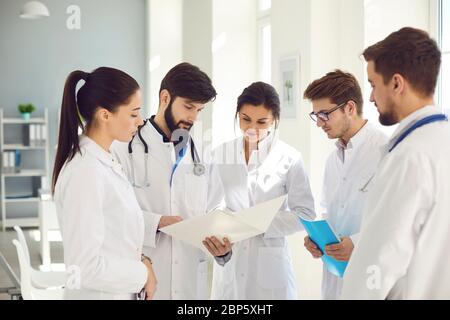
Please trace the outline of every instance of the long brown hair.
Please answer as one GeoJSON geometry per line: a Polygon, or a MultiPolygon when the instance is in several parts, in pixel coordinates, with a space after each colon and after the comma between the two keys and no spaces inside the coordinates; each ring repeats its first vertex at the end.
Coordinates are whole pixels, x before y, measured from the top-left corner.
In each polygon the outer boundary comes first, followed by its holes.
{"type": "Polygon", "coordinates": [[[65,163],[72,160],[76,153],[80,151],[78,129],[81,128],[84,132],[86,127],[90,126],[96,112],[99,107],[106,109],[111,112],[115,112],[117,107],[127,103],[130,98],[139,88],[139,86],[135,79],[124,72],[116,69],[105,67],[101,67],[90,73],[77,70],[72,72],[68,77],[65,84],[61,108],[61,115],[58,142],[58,147],[54,165],[52,184],[52,189],[53,193],[61,170],[65,163]],[[85,82],[76,93],[77,84],[81,79],[85,82]]]}

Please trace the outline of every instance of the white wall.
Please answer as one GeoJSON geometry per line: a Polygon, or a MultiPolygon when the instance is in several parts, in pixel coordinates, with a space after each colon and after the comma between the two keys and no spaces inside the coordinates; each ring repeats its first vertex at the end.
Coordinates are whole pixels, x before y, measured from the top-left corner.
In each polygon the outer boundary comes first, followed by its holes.
{"type": "Polygon", "coordinates": [[[234,119],[237,98],[248,85],[257,80],[257,54],[256,1],[252,0],[245,1],[239,0],[214,0],[213,5],[213,82],[218,92],[218,96],[213,105],[213,140],[214,146],[234,138],[240,131],[238,125],[234,126],[234,119]]]}
{"type": "Polygon", "coordinates": [[[146,113],[145,116],[156,113],[159,103],[159,91],[161,81],[167,72],[174,66],[182,61],[183,55],[182,27],[183,19],[182,4],[184,0],[146,0],[147,22],[147,63],[146,67],[147,77],[147,89],[150,93],[148,101],[149,105],[144,109],[146,113]]]}
{"type": "MultiPolygon", "coordinates": [[[[436,0],[397,0],[393,1],[385,0],[364,0],[364,7],[365,33],[365,48],[382,40],[391,33],[396,31],[406,26],[418,28],[434,34],[435,30],[432,26],[432,13],[430,10],[432,2],[436,2],[436,0]]],[[[364,87],[366,106],[366,116],[381,129],[389,135],[395,130],[395,127],[382,127],[378,121],[378,114],[375,107],[369,101],[371,88],[367,81],[367,74],[364,72],[364,87]]]]}

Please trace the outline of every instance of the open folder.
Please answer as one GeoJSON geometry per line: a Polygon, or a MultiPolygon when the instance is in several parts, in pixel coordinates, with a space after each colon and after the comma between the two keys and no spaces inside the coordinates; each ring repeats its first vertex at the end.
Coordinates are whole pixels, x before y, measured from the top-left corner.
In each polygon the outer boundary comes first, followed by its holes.
{"type": "Polygon", "coordinates": [[[345,270],[347,266],[348,262],[339,261],[325,254],[325,246],[339,243],[340,240],[326,220],[311,221],[300,218],[300,220],[309,236],[312,241],[319,247],[323,254],[322,259],[328,271],[338,277],[343,277],[345,270]]]}
{"type": "Polygon", "coordinates": [[[215,236],[222,241],[224,237],[228,238],[232,244],[258,235],[266,232],[275,216],[280,210],[286,196],[283,196],[278,198],[262,203],[250,208],[234,213],[221,210],[215,210],[207,214],[188,219],[160,229],[163,232],[175,238],[208,252],[202,242],[207,237],[215,236]]]}

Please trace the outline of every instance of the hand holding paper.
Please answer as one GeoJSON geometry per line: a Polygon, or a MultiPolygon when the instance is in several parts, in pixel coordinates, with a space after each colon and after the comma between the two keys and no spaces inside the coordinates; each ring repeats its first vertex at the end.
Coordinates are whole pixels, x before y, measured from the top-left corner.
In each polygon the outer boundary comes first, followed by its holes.
{"type": "Polygon", "coordinates": [[[250,208],[234,213],[217,210],[207,214],[182,221],[159,230],[177,239],[185,242],[208,252],[202,243],[205,238],[213,236],[219,239],[228,238],[231,244],[240,241],[253,237],[266,232],[276,214],[278,213],[286,197],[286,195],[278,198],[262,203],[250,208]]]}

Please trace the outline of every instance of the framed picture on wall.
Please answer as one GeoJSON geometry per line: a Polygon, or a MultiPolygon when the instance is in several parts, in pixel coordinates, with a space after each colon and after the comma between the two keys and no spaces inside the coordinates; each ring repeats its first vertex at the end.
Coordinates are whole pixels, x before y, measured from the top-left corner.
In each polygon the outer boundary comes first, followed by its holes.
{"type": "Polygon", "coordinates": [[[286,57],[280,60],[280,77],[281,81],[280,86],[281,90],[280,94],[281,106],[281,117],[289,119],[296,119],[300,98],[300,55],[294,55],[292,56],[286,57]]]}

